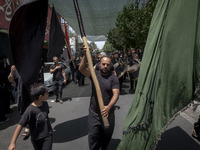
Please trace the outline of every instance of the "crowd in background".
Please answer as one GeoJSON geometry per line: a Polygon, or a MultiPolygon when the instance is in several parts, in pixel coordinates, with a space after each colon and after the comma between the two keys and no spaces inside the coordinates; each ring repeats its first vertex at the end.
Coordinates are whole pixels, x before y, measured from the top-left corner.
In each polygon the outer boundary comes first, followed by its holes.
{"type": "MultiPolygon", "coordinates": [[[[16,103],[20,102],[17,90],[18,86],[18,80],[13,80],[17,78],[16,77],[9,81],[8,79],[12,73],[12,67],[10,64],[9,60],[6,56],[2,55],[0,58],[0,111],[0,122],[3,122],[8,120],[8,118],[6,118],[5,114],[13,112],[11,108],[10,110],[10,104],[12,103],[16,103]]],[[[105,54],[104,52],[100,52],[93,56],[93,64],[95,68],[95,69],[99,69],[98,64],[100,62],[101,58],[105,56],[109,56],[111,58],[112,62],[112,69],[111,69],[114,75],[118,76],[122,72],[128,67],[137,63],[140,63],[141,59],[142,58],[138,58],[139,53],[135,51],[129,50],[128,52],[123,54],[118,51],[113,52],[110,56],[105,54]],[[119,63],[118,67],[115,67],[116,63],[119,63]]],[[[85,78],[83,74],[79,71],[79,66],[82,59],[82,57],[81,53],[77,53],[73,56],[71,61],[67,65],[70,69],[70,76],[67,81],[67,83],[72,83],[76,84],[82,88],[85,84],[85,78]]],[[[122,77],[119,78],[120,84],[120,92],[123,92],[122,87],[122,83],[127,79],[128,75],[130,80],[130,90],[132,90],[136,88],[136,83],[134,83],[132,74],[130,73],[125,72],[122,77]]],[[[24,110],[20,110],[18,109],[20,114],[23,114],[24,110]]],[[[60,58],[59,62],[60,61],[64,61],[63,62],[66,60],[60,58]]],[[[23,92],[26,93],[28,92],[23,92]]]]}

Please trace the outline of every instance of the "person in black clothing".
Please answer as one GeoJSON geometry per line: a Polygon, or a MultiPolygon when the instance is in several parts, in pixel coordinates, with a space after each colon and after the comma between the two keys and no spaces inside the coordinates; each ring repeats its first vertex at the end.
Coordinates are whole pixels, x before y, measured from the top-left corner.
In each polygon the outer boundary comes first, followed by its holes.
{"type": "MultiPolygon", "coordinates": [[[[14,83],[14,82],[16,83],[17,91],[17,99],[16,97],[18,106],[17,108],[21,116],[23,114],[26,109],[30,104],[31,103],[31,99],[29,95],[28,91],[24,85],[22,81],[21,77],[14,64],[13,66],[12,64],[11,68],[10,73],[8,77],[8,79],[10,83],[14,83]]],[[[30,133],[28,125],[24,130],[23,134],[21,135],[24,136],[24,139],[28,139],[28,138],[30,134],[30,133]]]]}
{"type": "Polygon", "coordinates": [[[46,88],[43,84],[39,83],[35,84],[33,84],[30,91],[31,96],[34,100],[27,108],[19,122],[18,126],[17,126],[12,138],[11,142],[8,148],[8,150],[14,150],[16,146],[16,140],[22,129],[24,127],[29,124],[30,130],[32,143],[35,150],[51,150],[52,148],[52,144],[53,140],[52,135],[53,133],[51,125],[49,119],[48,115],[49,113],[49,106],[47,102],[46,101],[48,97],[48,92],[46,88]]]}
{"type": "Polygon", "coordinates": [[[64,71],[64,67],[63,65],[58,63],[58,57],[53,57],[53,60],[54,64],[50,66],[50,73],[54,74],[53,75],[53,79],[54,93],[56,95],[56,99],[55,102],[59,101],[62,105],[63,102],[62,99],[62,93],[63,83],[66,84],[66,76],[64,71]]]}
{"type": "MultiPolygon", "coordinates": [[[[111,139],[114,130],[115,120],[114,109],[113,105],[117,102],[119,95],[119,83],[118,78],[114,75],[113,74],[110,69],[111,67],[111,61],[109,57],[102,57],[99,66],[100,69],[95,71],[100,87],[102,94],[103,101],[105,106],[104,111],[103,109],[100,113],[98,102],[97,95],[90,71],[86,66],[87,60],[86,56],[84,55],[79,67],[79,70],[87,77],[91,79],[92,85],[92,93],[90,101],[89,113],[88,120],[88,128],[89,126],[88,136],[89,146],[90,150],[98,150],[101,148],[102,150],[106,150],[107,147],[111,139]],[[109,128],[105,129],[102,122],[101,115],[105,116],[103,117],[108,117],[109,124],[109,128]]],[[[84,51],[85,53],[85,48],[84,51]]]]}
{"type": "Polygon", "coordinates": [[[200,117],[199,115],[198,121],[194,123],[194,127],[193,131],[192,136],[196,138],[199,138],[200,134],[200,117]]]}
{"type": "Polygon", "coordinates": [[[101,53],[97,53],[96,57],[94,58],[96,58],[94,62],[93,61],[94,65],[93,63],[94,66],[99,63],[102,56],[102,54],[101,53]]]}
{"type": "MultiPolygon", "coordinates": [[[[123,55],[123,60],[125,67],[127,67],[128,61],[128,56],[125,52],[123,55]]],[[[126,81],[126,78],[128,74],[127,73],[126,71],[125,74],[123,76],[123,81],[126,81]]]]}
{"type": "MultiPolygon", "coordinates": [[[[118,76],[124,71],[125,67],[125,65],[124,65],[122,60],[119,56],[119,53],[116,51],[114,54],[113,59],[111,61],[114,66],[115,71],[116,71],[117,76],[118,76]]],[[[122,92],[123,77],[123,76],[119,78],[120,88],[120,92],[122,92]]]]}
{"type": "Polygon", "coordinates": [[[75,73],[76,69],[75,62],[75,58],[74,55],[70,61],[70,66],[72,78],[72,80],[75,84],[77,82],[77,78],[75,73]],[[74,65],[73,63],[74,61],[74,65]]]}
{"type": "Polygon", "coordinates": [[[74,83],[77,84],[78,82],[79,76],[80,74],[78,69],[80,64],[80,60],[79,55],[77,52],[75,55],[74,61],[75,65],[74,74],[74,83]]]}
{"type": "MultiPolygon", "coordinates": [[[[132,65],[139,64],[141,63],[139,59],[137,54],[136,53],[132,54],[131,51],[128,51],[128,65],[127,63],[128,68],[132,66],[132,65]]],[[[133,80],[137,78],[139,73],[139,68],[138,70],[132,73],[129,73],[130,81],[130,90],[134,89],[133,88],[133,84],[134,84],[133,80]]],[[[136,80],[135,83],[135,87],[136,89],[137,82],[136,80]]]]}
{"type": "Polygon", "coordinates": [[[5,85],[4,81],[6,76],[5,66],[6,66],[4,58],[0,58],[0,122],[3,122],[9,119],[7,117],[6,119],[5,113],[5,109],[4,111],[5,105],[5,95],[4,93],[5,89],[5,85]]]}
{"type": "Polygon", "coordinates": [[[10,100],[13,99],[11,91],[12,86],[8,80],[8,76],[10,71],[10,67],[8,58],[6,56],[2,55],[1,57],[0,55],[0,122],[3,122],[9,120],[5,117],[4,113],[5,114],[12,112],[12,110],[10,108],[10,100]]]}
{"type": "MultiPolygon", "coordinates": [[[[78,80],[78,85],[80,86],[84,86],[85,84],[85,76],[78,70],[77,78],[78,80]]],[[[82,56],[79,56],[79,63],[77,65],[77,70],[79,67],[80,63],[82,59],[82,56]]]]}

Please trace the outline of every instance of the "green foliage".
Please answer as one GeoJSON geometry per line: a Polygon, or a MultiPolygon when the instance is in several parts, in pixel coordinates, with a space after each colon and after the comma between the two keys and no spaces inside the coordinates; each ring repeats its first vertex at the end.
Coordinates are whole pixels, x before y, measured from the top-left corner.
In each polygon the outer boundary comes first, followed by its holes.
{"type": "Polygon", "coordinates": [[[125,39],[124,38],[120,36],[120,30],[118,28],[114,28],[110,30],[108,34],[108,39],[109,43],[111,43],[115,48],[116,49],[122,49],[123,47],[124,42],[125,44],[125,39]]]}
{"type": "Polygon", "coordinates": [[[143,50],[145,46],[148,33],[152,16],[153,16],[153,12],[156,5],[157,0],[149,0],[145,3],[141,4],[136,0],[135,2],[123,8],[122,12],[119,13],[116,20],[116,28],[113,29],[109,31],[108,36],[108,41],[112,44],[114,48],[123,50],[122,49],[125,47],[132,47],[143,50]]]}
{"type": "Polygon", "coordinates": [[[111,53],[111,52],[115,51],[115,50],[112,45],[109,41],[106,41],[105,45],[104,43],[103,51],[107,54],[111,53]]]}

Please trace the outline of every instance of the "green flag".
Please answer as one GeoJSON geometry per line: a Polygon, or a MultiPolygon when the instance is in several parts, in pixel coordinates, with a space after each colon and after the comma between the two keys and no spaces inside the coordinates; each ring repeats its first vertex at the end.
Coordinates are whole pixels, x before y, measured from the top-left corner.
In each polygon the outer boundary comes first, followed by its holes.
{"type": "Polygon", "coordinates": [[[199,0],[158,0],[151,23],[149,34],[145,48],[136,91],[134,99],[126,117],[123,130],[124,130],[124,135],[118,147],[118,150],[148,150],[153,149],[156,144],[157,140],[162,132],[164,127],[173,115],[189,103],[194,92],[194,84],[198,81],[200,70],[200,31],[199,27],[200,23],[200,4],[199,0]]]}

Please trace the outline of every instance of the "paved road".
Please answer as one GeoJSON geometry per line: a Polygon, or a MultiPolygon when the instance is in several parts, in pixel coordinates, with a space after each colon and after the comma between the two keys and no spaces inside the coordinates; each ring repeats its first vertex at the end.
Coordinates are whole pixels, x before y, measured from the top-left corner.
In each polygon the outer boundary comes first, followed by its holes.
{"type": "Polygon", "coordinates": [[[161,139],[157,147],[157,150],[200,150],[200,141],[192,137],[192,131],[194,122],[196,122],[200,113],[192,110],[191,107],[189,107],[178,115],[175,119],[168,127],[166,131],[162,134],[161,139]]]}
{"type": "MultiPolygon", "coordinates": [[[[87,121],[89,102],[91,91],[90,81],[87,78],[85,87],[78,87],[78,85],[71,83],[63,88],[63,98],[64,104],[56,103],[49,102],[55,98],[53,95],[50,95],[48,100],[50,107],[50,118],[54,132],[53,149],[56,150],[64,150],[68,149],[73,150],[88,150],[87,133],[87,121]]],[[[191,136],[191,132],[193,125],[193,123],[197,120],[199,113],[193,111],[189,108],[176,117],[174,121],[169,125],[167,129],[162,136],[162,139],[157,146],[157,150],[200,150],[200,142],[191,136]]],[[[129,91],[129,84],[127,81],[123,86],[124,91],[122,96],[121,94],[115,108],[116,120],[116,124],[112,139],[109,145],[108,150],[115,150],[117,147],[122,137],[122,133],[123,123],[127,112],[132,102],[134,96],[133,91],[129,91]]],[[[20,117],[17,111],[16,104],[14,104],[11,106],[14,112],[6,116],[10,118],[10,120],[0,125],[0,150],[6,150],[8,146],[15,128],[20,117]]],[[[17,150],[34,150],[29,139],[24,141],[20,135],[17,142],[17,150]]],[[[134,150],[132,147],[130,150],[134,150]]]]}
{"type": "MultiPolygon", "coordinates": [[[[64,150],[68,149],[73,150],[89,150],[87,138],[87,122],[89,102],[90,100],[91,88],[89,79],[86,79],[86,85],[83,87],[79,87],[72,82],[63,89],[63,98],[64,104],[56,103],[50,103],[56,97],[51,94],[50,95],[48,100],[47,100],[50,106],[50,112],[49,116],[51,121],[54,132],[53,149],[58,150],[64,150]]],[[[124,95],[120,95],[120,97],[115,107],[116,120],[116,124],[112,139],[109,146],[108,150],[115,150],[117,147],[122,137],[122,131],[124,119],[126,114],[133,99],[133,91],[129,92],[128,87],[129,83],[124,83],[124,95]]],[[[8,146],[15,128],[16,128],[18,122],[20,118],[19,113],[18,115],[16,104],[11,106],[14,112],[6,116],[10,118],[10,121],[0,124],[0,150],[6,150],[8,146]]],[[[20,135],[17,142],[17,150],[33,150],[30,139],[24,141],[20,135]]]]}

